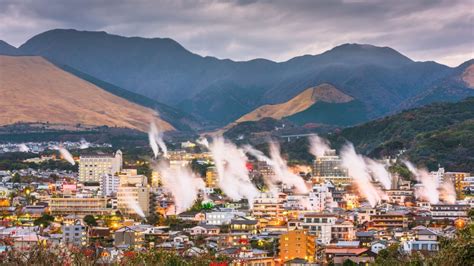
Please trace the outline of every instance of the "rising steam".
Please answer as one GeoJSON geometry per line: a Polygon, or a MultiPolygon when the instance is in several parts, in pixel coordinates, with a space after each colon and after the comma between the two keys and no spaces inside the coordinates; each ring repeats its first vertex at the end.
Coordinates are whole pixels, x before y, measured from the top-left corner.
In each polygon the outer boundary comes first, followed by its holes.
{"type": "Polygon", "coordinates": [[[443,183],[441,184],[440,189],[440,199],[445,202],[449,204],[455,204],[456,200],[456,193],[455,188],[451,180],[449,179],[445,179],[443,183]]]}
{"type": "Polygon", "coordinates": [[[374,179],[378,181],[383,185],[384,189],[390,189],[392,184],[392,180],[390,174],[386,169],[384,165],[369,158],[365,158],[367,168],[374,179]]]}
{"type": "Polygon", "coordinates": [[[319,157],[324,156],[324,155],[330,148],[328,141],[322,138],[317,135],[313,135],[308,138],[310,144],[310,148],[309,150],[312,155],[316,157],[319,157]]]}
{"type": "Polygon", "coordinates": [[[128,207],[133,210],[136,214],[143,218],[147,217],[141,208],[138,203],[134,198],[130,196],[131,197],[126,197],[126,202],[128,207]]]}
{"type": "Polygon", "coordinates": [[[249,145],[246,145],[243,147],[245,151],[256,158],[257,160],[265,162],[273,169],[274,175],[270,180],[264,180],[271,190],[280,182],[290,188],[295,188],[297,192],[302,193],[307,193],[308,189],[303,179],[299,176],[291,172],[288,168],[286,161],[281,157],[280,153],[280,149],[277,143],[273,142],[269,142],[270,154],[271,158],[265,156],[262,152],[257,150],[249,145]]]}
{"type": "Polygon", "coordinates": [[[373,207],[382,200],[385,194],[374,186],[371,181],[371,177],[369,171],[369,169],[363,156],[356,153],[353,144],[347,144],[342,148],[341,153],[342,165],[348,169],[349,174],[354,180],[357,186],[359,191],[362,195],[370,204],[373,207]]]}
{"type": "Polygon", "coordinates": [[[167,154],[167,148],[163,139],[163,134],[164,133],[159,130],[154,122],[151,122],[150,127],[150,129],[148,133],[149,143],[151,148],[152,148],[154,155],[156,159],[159,153],[159,149],[161,151],[166,158],[167,154]]]}
{"type": "Polygon", "coordinates": [[[197,140],[196,142],[201,145],[207,148],[209,148],[209,143],[206,137],[202,137],[198,139],[197,140]]]}
{"type": "Polygon", "coordinates": [[[247,158],[244,152],[236,147],[234,144],[227,141],[222,137],[219,136],[214,138],[209,147],[213,157],[218,174],[219,180],[218,185],[227,196],[233,200],[236,201],[243,199],[247,199],[251,208],[252,208],[254,200],[258,195],[260,193],[250,180],[248,170],[246,166],[247,158]]]}
{"type": "Polygon", "coordinates": [[[86,149],[90,147],[90,143],[88,142],[83,138],[81,138],[80,143],[80,147],[78,148],[82,149],[86,149]]]}
{"type": "Polygon", "coordinates": [[[53,149],[58,150],[63,158],[64,159],[70,163],[71,165],[75,165],[76,164],[74,160],[72,155],[71,154],[68,150],[61,146],[53,146],[53,149]]]}
{"type": "Polygon", "coordinates": [[[20,152],[29,152],[30,150],[28,146],[26,144],[22,143],[18,146],[20,152]]]}
{"type": "Polygon", "coordinates": [[[177,168],[170,168],[168,164],[164,163],[160,163],[158,166],[158,170],[160,173],[161,179],[163,186],[168,192],[172,194],[174,200],[176,213],[178,214],[185,211],[191,207],[198,197],[199,190],[204,190],[205,186],[204,181],[194,173],[189,168],[185,166],[181,166],[177,168]]]}
{"type": "Polygon", "coordinates": [[[415,197],[425,200],[433,204],[437,204],[439,201],[439,192],[438,190],[439,186],[439,182],[436,176],[430,175],[427,170],[423,169],[419,169],[414,166],[411,162],[404,161],[404,163],[410,171],[415,177],[418,182],[421,182],[422,186],[416,189],[415,193],[415,197]]]}

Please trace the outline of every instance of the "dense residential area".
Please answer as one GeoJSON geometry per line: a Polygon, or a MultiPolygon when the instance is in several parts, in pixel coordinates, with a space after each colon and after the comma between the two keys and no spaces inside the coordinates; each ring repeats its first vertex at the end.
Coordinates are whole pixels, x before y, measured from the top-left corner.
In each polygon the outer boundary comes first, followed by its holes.
{"type": "MultiPolygon", "coordinates": [[[[276,166],[274,157],[248,157],[244,162],[244,176],[248,176],[251,185],[247,189],[258,188],[252,196],[236,200],[222,192],[237,189],[221,183],[225,176],[237,174],[228,171],[229,161],[221,170],[220,159],[213,147],[201,140],[182,142],[179,148],[158,154],[158,160],[126,162],[120,149],[112,153],[78,151],[78,156],[68,158],[66,153],[57,152],[57,156],[44,156],[35,150],[36,157],[25,160],[36,163],[46,160],[69,161],[78,165],[77,170],[36,169],[0,170],[1,182],[0,192],[1,220],[0,233],[2,257],[5,262],[21,261],[21,256],[35,260],[55,253],[56,263],[78,263],[87,261],[102,264],[119,264],[125,261],[137,263],[169,263],[168,259],[192,265],[261,265],[384,264],[390,261],[400,264],[418,260],[446,261],[445,252],[452,252],[456,259],[473,260],[471,256],[453,248],[455,243],[472,247],[472,227],[474,179],[471,173],[446,171],[442,166],[437,171],[415,170],[409,180],[395,172],[385,172],[388,179],[382,179],[368,169],[367,174],[374,177],[366,184],[379,193],[380,198],[374,200],[372,195],[364,195],[364,190],[352,171],[358,170],[346,165],[344,156],[334,150],[326,150],[309,165],[276,166]],[[203,175],[188,177],[180,171],[186,167],[203,175]],[[178,183],[180,178],[195,178],[190,184],[178,183]],[[191,183],[195,181],[200,184],[196,190],[191,183]],[[166,164],[165,168],[155,167],[157,163],[166,164]]],[[[37,144],[20,145],[26,151],[37,144]]],[[[393,158],[384,163],[396,164],[397,159],[393,158]]]]}

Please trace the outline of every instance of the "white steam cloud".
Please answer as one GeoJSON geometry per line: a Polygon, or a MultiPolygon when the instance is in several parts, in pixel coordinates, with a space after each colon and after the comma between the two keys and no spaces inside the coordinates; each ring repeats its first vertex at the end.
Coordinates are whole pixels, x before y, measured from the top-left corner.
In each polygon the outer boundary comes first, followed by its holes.
{"type": "Polygon", "coordinates": [[[421,199],[425,200],[431,203],[431,204],[435,204],[439,203],[439,192],[438,190],[439,186],[439,182],[436,176],[430,175],[427,170],[423,169],[419,169],[414,166],[411,162],[405,161],[403,162],[414,176],[415,176],[416,180],[422,184],[422,187],[417,188],[415,192],[415,197],[421,199]]]}
{"type": "Polygon", "coordinates": [[[131,209],[138,215],[143,218],[147,217],[141,208],[138,203],[133,197],[128,197],[126,201],[127,202],[127,206],[131,209]]]}
{"type": "Polygon", "coordinates": [[[196,142],[201,145],[207,148],[209,148],[209,143],[206,137],[202,137],[198,139],[197,140],[196,142]]]}
{"type": "Polygon", "coordinates": [[[363,156],[356,153],[353,144],[347,144],[342,148],[341,153],[342,165],[348,169],[349,174],[354,180],[357,186],[359,191],[365,199],[366,198],[370,205],[373,207],[382,200],[385,196],[383,192],[377,188],[372,184],[369,169],[363,156]]]}
{"type": "Polygon", "coordinates": [[[328,141],[322,138],[317,135],[313,135],[308,138],[310,144],[310,148],[309,150],[312,155],[316,157],[319,157],[324,156],[324,155],[330,148],[328,141]]]}
{"type": "Polygon", "coordinates": [[[26,144],[22,143],[18,146],[20,152],[29,152],[30,150],[28,146],[26,144]]]}
{"type": "Polygon", "coordinates": [[[164,133],[159,130],[154,122],[150,122],[150,128],[148,134],[150,147],[152,148],[154,155],[156,159],[159,153],[159,149],[160,150],[166,158],[167,154],[167,148],[163,139],[163,134],[164,133]]]}
{"type": "Polygon", "coordinates": [[[269,142],[270,158],[264,155],[261,151],[257,150],[249,145],[246,145],[243,147],[245,151],[256,158],[257,160],[265,162],[272,168],[275,175],[269,180],[265,180],[266,183],[272,191],[279,181],[280,182],[290,188],[295,188],[297,192],[302,193],[308,193],[308,189],[303,178],[293,173],[288,169],[286,161],[281,157],[280,153],[280,149],[277,143],[273,142],[269,142]]]}
{"type": "Polygon", "coordinates": [[[53,149],[58,150],[63,158],[64,159],[70,163],[71,165],[75,165],[76,164],[74,160],[72,155],[71,154],[68,150],[61,146],[53,146],[53,149]]]}
{"type": "Polygon", "coordinates": [[[251,209],[253,206],[254,199],[258,196],[259,192],[250,179],[248,170],[246,166],[246,163],[248,159],[243,151],[235,146],[234,144],[226,141],[223,137],[219,136],[214,138],[212,143],[210,144],[209,148],[213,157],[218,174],[219,180],[218,185],[227,196],[233,200],[236,201],[243,199],[247,199],[251,209]]]}
{"type": "Polygon", "coordinates": [[[449,179],[445,179],[441,185],[440,188],[440,199],[445,202],[449,204],[455,204],[456,200],[456,193],[455,188],[451,180],[449,179]]]}
{"type": "Polygon", "coordinates": [[[373,178],[381,183],[385,189],[390,189],[392,184],[391,174],[387,171],[384,165],[369,158],[365,158],[366,164],[373,178]]]}
{"type": "Polygon", "coordinates": [[[83,137],[80,141],[80,147],[78,148],[82,149],[86,149],[90,147],[90,143],[85,140],[83,137]]]}
{"type": "Polygon", "coordinates": [[[185,211],[191,207],[198,197],[199,190],[205,190],[205,184],[203,180],[194,173],[188,167],[184,166],[170,168],[168,164],[164,163],[158,164],[158,170],[160,174],[163,186],[168,192],[172,194],[174,200],[176,213],[180,213],[185,211]]]}

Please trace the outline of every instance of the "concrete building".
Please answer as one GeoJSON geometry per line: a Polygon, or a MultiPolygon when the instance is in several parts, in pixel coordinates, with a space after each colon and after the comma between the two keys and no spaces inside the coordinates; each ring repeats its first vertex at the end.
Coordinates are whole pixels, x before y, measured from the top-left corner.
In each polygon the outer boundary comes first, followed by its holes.
{"type": "Polygon", "coordinates": [[[217,211],[209,212],[205,213],[205,219],[207,224],[214,225],[221,225],[230,224],[231,220],[238,216],[245,216],[245,213],[234,210],[236,209],[226,208],[222,208],[217,211]]]}
{"type": "Polygon", "coordinates": [[[126,215],[137,216],[149,216],[150,212],[152,208],[151,203],[151,189],[147,183],[147,177],[142,175],[126,175],[120,175],[120,185],[117,192],[117,206],[120,211],[126,215]]]}
{"type": "Polygon", "coordinates": [[[348,175],[348,170],[342,166],[342,162],[341,158],[337,155],[335,150],[330,150],[325,152],[324,156],[320,156],[315,159],[313,163],[313,176],[318,178],[323,181],[330,181],[334,184],[339,185],[347,185],[351,183],[351,179],[348,175]]]}
{"type": "Polygon", "coordinates": [[[284,210],[283,205],[285,198],[285,194],[280,194],[276,197],[272,195],[272,193],[269,192],[265,193],[260,193],[259,197],[255,198],[254,205],[252,211],[252,215],[257,219],[267,218],[268,219],[276,219],[281,218],[283,214],[282,214],[284,210]]]}
{"type": "Polygon", "coordinates": [[[47,199],[48,204],[50,211],[54,215],[66,215],[70,214],[83,215],[87,215],[89,214],[94,215],[98,215],[107,214],[112,210],[107,208],[107,199],[102,197],[98,197],[90,198],[91,197],[83,198],[54,198],[52,197],[47,199]]]}
{"type": "Polygon", "coordinates": [[[114,195],[117,193],[119,185],[120,185],[120,178],[116,175],[111,175],[107,174],[102,176],[100,184],[100,190],[103,196],[109,196],[114,195]]]}
{"type": "Polygon", "coordinates": [[[82,155],[80,156],[79,169],[79,182],[100,182],[103,175],[114,175],[120,171],[122,167],[123,162],[122,157],[122,153],[119,149],[115,154],[104,154],[82,155]]]}
{"type": "Polygon", "coordinates": [[[459,218],[467,218],[468,216],[468,212],[470,208],[470,205],[464,204],[432,204],[430,209],[431,215],[433,220],[455,220],[459,218]]]}
{"type": "Polygon", "coordinates": [[[318,212],[321,212],[326,209],[330,209],[334,207],[335,207],[335,203],[331,193],[330,188],[331,185],[326,183],[326,184],[317,185],[313,186],[312,190],[309,194],[309,196],[310,210],[318,212]]]}
{"type": "Polygon", "coordinates": [[[304,213],[300,218],[301,224],[304,230],[308,230],[309,233],[316,236],[317,240],[326,245],[330,243],[332,238],[332,227],[336,224],[337,216],[332,214],[318,213],[304,213]]]}
{"type": "Polygon", "coordinates": [[[315,258],[316,247],[315,236],[311,235],[305,230],[294,230],[280,235],[279,240],[280,251],[279,256],[282,262],[285,262],[297,258],[304,259],[309,262],[314,262],[315,258]]]}
{"type": "Polygon", "coordinates": [[[66,224],[62,225],[62,241],[65,245],[70,244],[76,246],[85,246],[87,243],[87,236],[86,227],[79,221],[77,221],[73,224],[66,224]]]}
{"type": "Polygon", "coordinates": [[[217,171],[215,167],[212,166],[207,168],[206,173],[205,183],[207,188],[218,188],[218,175],[217,171]]]}

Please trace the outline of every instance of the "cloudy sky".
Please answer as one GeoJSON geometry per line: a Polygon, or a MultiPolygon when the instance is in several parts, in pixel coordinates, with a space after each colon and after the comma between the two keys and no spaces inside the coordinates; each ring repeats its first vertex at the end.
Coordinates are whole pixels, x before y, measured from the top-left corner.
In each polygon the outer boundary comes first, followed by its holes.
{"type": "Polygon", "coordinates": [[[256,1],[252,0],[228,1],[194,1],[82,0],[0,0],[0,38],[17,47],[29,38],[44,31],[55,28],[68,28],[103,31],[126,36],[159,37],[170,37],[195,53],[237,60],[245,60],[259,57],[279,61],[283,61],[295,56],[306,54],[317,54],[343,43],[366,43],[381,46],[389,46],[416,60],[432,60],[449,65],[454,66],[474,57],[474,0],[308,0],[256,1]]]}

